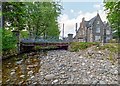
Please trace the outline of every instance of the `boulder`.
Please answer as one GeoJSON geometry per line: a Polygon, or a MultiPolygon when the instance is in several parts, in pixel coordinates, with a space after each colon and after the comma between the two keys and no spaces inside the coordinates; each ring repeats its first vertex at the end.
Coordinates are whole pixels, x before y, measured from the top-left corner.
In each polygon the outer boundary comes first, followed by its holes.
{"type": "Polygon", "coordinates": [[[45,78],[47,80],[51,80],[56,76],[53,74],[48,74],[50,75],[46,75],[45,78]]]}

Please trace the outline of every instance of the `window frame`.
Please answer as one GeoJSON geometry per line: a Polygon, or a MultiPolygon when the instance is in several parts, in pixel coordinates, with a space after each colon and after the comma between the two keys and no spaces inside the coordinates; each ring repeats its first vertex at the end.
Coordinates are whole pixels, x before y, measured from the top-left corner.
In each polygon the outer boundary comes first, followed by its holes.
{"type": "Polygon", "coordinates": [[[96,33],[100,33],[101,31],[101,29],[99,25],[97,28],[96,26],[96,33]],[[99,32],[98,30],[99,27],[99,32]]]}
{"type": "Polygon", "coordinates": [[[110,30],[108,28],[106,31],[107,36],[108,35],[110,35],[110,30]]]}
{"type": "Polygon", "coordinates": [[[101,40],[101,36],[95,36],[95,41],[99,41],[101,40]],[[96,40],[96,39],[97,39],[98,40],[96,40]]]}

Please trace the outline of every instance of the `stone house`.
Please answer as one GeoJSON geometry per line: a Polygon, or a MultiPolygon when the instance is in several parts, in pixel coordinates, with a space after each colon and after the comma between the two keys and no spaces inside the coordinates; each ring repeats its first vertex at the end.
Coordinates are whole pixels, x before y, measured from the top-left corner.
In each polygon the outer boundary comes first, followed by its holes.
{"type": "Polygon", "coordinates": [[[82,18],[82,23],[81,21],[80,26],[78,30],[76,30],[76,34],[74,38],[73,37],[74,41],[85,42],[107,42],[112,39],[112,30],[108,23],[102,22],[102,21],[99,14],[97,12],[97,15],[88,21],[85,21],[85,18],[82,18]]]}

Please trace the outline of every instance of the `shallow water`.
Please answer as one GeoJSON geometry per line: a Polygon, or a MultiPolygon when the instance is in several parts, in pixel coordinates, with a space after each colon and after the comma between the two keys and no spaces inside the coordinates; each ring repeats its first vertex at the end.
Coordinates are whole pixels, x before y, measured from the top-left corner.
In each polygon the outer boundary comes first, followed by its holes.
{"type": "Polygon", "coordinates": [[[40,58],[47,55],[46,54],[45,52],[30,52],[32,53],[28,53],[20,55],[15,57],[11,57],[10,59],[3,60],[2,63],[2,84],[24,84],[28,83],[28,82],[32,76],[33,76],[37,73],[39,72],[41,64],[40,66],[40,58]]]}

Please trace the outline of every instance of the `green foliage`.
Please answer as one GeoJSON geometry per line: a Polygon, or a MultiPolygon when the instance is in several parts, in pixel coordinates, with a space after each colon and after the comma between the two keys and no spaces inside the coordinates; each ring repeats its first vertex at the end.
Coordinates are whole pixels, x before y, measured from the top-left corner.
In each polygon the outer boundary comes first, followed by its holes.
{"type": "Polygon", "coordinates": [[[58,25],[57,18],[59,15],[61,11],[61,8],[59,4],[54,2],[37,2],[33,3],[31,2],[27,2],[29,3],[25,3],[27,7],[26,10],[26,22],[28,26],[27,30],[32,33],[29,35],[33,34],[36,38],[40,36],[59,36],[60,33],[58,25]]]}
{"type": "Polygon", "coordinates": [[[27,31],[20,31],[20,38],[28,38],[29,36],[29,32],[27,31]]]}
{"type": "MultiPolygon", "coordinates": [[[[1,49],[6,50],[8,50],[14,48],[16,44],[15,37],[12,36],[12,32],[10,30],[13,30],[13,28],[21,33],[20,38],[27,38],[32,35],[36,37],[45,36],[59,36],[60,32],[59,30],[58,23],[57,19],[61,12],[61,7],[58,2],[3,2],[2,5],[3,14],[2,18],[3,26],[2,28],[9,28],[9,30],[4,30],[3,30],[2,34],[3,48],[1,49]],[[26,27],[27,31],[21,31],[25,29],[26,27]]],[[[51,1],[53,0],[49,0],[51,1]]]]}
{"type": "Polygon", "coordinates": [[[53,46],[48,46],[44,47],[40,46],[35,46],[35,50],[44,49],[54,49],[59,47],[53,46]]]}
{"type": "Polygon", "coordinates": [[[110,53],[108,60],[109,60],[113,63],[111,64],[114,64],[115,60],[113,57],[113,53],[110,53]]]}
{"type": "Polygon", "coordinates": [[[104,6],[106,9],[107,13],[107,17],[114,31],[116,31],[115,34],[114,32],[115,38],[119,38],[120,36],[120,22],[119,24],[120,20],[120,9],[119,11],[120,7],[120,1],[118,0],[113,1],[109,0],[105,0],[104,5],[104,6]]]}
{"type": "Polygon", "coordinates": [[[3,29],[2,34],[2,50],[4,51],[16,48],[16,38],[13,36],[11,31],[9,30],[7,30],[3,29]]]}
{"type": "Polygon", "coordinates": [[[98,43],[96,42],[72,42],[70,45],[70,51],[77,51],[85,49],[94,45],[98,45],[98,43]]]}
{"type": "MultiPolygon", "coordinates": [[[[0,56],[2,56],[2,28],[0,28],[0,56]]],[[[1,16],[1,15],[0,14],[0,16],[1,16]]]]}
{"type": "Polygon", "coordinates": [[[104,46],[99,46],[98,48],[99,50],[103,50],[107,49],[111,51],[112,52],[117,53],[118,51],[118,44],[116,43],[111,43],[107,44],[102,45],[104,46]]]}
{"type": "Polygon", "coordinates": [[[61,12],[61,7],[58,2],[53,2],[51,1],[53,0],[49,0],[52,2],[7,2],[3,2],[2,9],[3,7],[3,19],[4,27],[8,27],[12,29],[14,28],[15,29],[19,31],[20,31],[26,28],[29,32],[31,37],[31,35],[32,35],[36,37],[43,36],[59,36],[60,32],[59,30],[58,23],[57,19],[61,12]],[[9,24],[9,25],[7,24],[8,22],[9,24]]]}
{"type": "Polygon", "coordinates": [[[17,30],[21,30],[24,29],[25,25],[25,18],[24,17],[25,13],[24,9],[25,10],[24,8],[25,6],[23,2],[18,2],[20,3],[16,2],[4,2],[2,3],[3,13],[3,18],[4,28],[7,27],[11,28],[12,30],[13,28],[17,30]],[[11,25],[6,24],[8,23],[11,25]]]}
{"type": "Polygon", "coordinates": [[[110,41],[109,39],[109,43],[117,43],[117,40],[115,39],[111,39],[110,41]]]}

